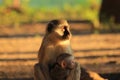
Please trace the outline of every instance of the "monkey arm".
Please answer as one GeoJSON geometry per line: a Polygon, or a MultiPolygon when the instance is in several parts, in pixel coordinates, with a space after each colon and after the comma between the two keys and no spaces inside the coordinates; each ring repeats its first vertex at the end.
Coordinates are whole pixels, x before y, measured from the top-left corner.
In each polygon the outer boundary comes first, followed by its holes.
{"type": "Polygon", "coordinates": [[[45,66],[39,63],[37,63],[36,65],[35,63],[34,70],[34,80],[51,80],[50,75],[49,77],[49,72],[47,68],[47,66],[45,66]]]}
{"type": "Polygon", "coordinates": [[[67,80],[80,80],[81,71],[80,64],[76,62],[75,64],[75,68],[72,70],[71,70],[70,74],[67,78],[67,80]]]}
{"type": "Polygon", "coordinates": [[[45,80],[44,74],[43,76],[41,69],[40,71],[40,67],[39,64],[35,64],[34,69],[34,80],[45,80]]]}

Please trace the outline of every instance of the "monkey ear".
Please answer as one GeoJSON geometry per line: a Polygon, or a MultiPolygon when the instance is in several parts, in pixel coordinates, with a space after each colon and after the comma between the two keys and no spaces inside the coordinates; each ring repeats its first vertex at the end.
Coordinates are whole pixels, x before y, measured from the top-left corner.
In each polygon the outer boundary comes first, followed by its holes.
{"type": "Polygon", "coordinates": [[[50,23],[48,23],[46,31],[50,33],[51,32],[52,32],[54,25],[51,21],[50,23]]]}
{"type": "Polygon", "coordinates": [[[63,59],[63,61],[61,61],[61,67],[64,68],[66,67],[66,63],[63,59]]]}

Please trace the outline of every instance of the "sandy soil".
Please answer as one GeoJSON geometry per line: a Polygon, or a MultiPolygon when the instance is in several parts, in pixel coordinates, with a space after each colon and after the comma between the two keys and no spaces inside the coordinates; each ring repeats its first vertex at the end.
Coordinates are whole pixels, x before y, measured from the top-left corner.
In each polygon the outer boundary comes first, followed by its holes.
{"type": "MultiPolygon", "coordinates": [[[[73,34],[71,42],[72,43],[71,45],[73,49],[74,53],[75,58],[76,56],[76,61],[78,61],[81,65],[83,67],[89,70],[91,70],[97,72],[103,76],[104,78],[108,78],[110,80],[120,80],[120,76],[119,78],[120,72],[120,34],[81,34],[73,34]]],[[[27,36],[23,36],[17,37],[18,36],[6,37],[1,37],[0,40],[0,80],[32,80],[33,78],[33,66],[37,61],[37,52],[39,48],[44,34],[45,28],[41,28],[41,34],[43,35],[35,35],[33,36],[29,35],[26,37],[27,36]]],[[[0,33],[2,34],[0,35],[6,35],[4,31],[0,33]]],[[[16,33],[14,32],[9,35],[15,35],[14,34],[16,33]]],[[[30,32],[31,28],[28,33],[36,33],[34,32],[30,32]]],[[[22,34],[24,33],[19,33],[16,35],[22,34]]],[[[35,27],[36,31],[38,30],[35,27]]],[[[8,34],[9,34],[9,30],[8,29],[8,34]]],[[[26,30],[25,33],[23,34],[26,34],[26,30]]]]}

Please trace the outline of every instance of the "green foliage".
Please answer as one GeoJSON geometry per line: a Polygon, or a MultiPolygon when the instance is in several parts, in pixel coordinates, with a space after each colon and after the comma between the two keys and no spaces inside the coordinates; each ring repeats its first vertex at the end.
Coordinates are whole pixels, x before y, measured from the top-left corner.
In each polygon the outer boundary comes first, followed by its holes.
{"type": "MultiPolygon", "coordinates": [[[[31,2],[34,2],[31,0],[21,0],[22,4],[21,2],[21,7],[22,13],[17,13],[16,11],[12,10],[9,12],[7,12],[6,7],[6,5],[5,5],[1,7],[0,8],[0,25],[4,25],[8,26],[11,25],[18,26],[22,23],[34,23],[39,21],[55,19],[61,18],[73,20],[85,20],[85,19],[93,21],[96,25],[97,24],[98,18],[98,12],[100,4],[99,0],[84,0],[86,1],[82,0],[83,1],[79,0],[76,0],[76,2],[72,0],[65,0],[67,1],[62,0],[60,1],[48,0],[48,1],[46,0],[41,3],[39,3],[40,4],[41,4],[40,6],[36,8],[37,7],[32,7],[30,6],[31,2]],[[43,2],[44,3],[48,4],[48,6],[46,6],[42,5],[43,2]],[[54,3],[50,2],[53,1],[54,1],[54,3]],[[58,3],[59,2],[59,5],[58,3]],[[80,4],[81,3],[83,4],[80,4]]],[[[5,4],[9,5],[11,4],[10,0],[5,0],[5,4]]],[[[34,0],[36,1],[38,0],[34,0]]]]}
{"type": "Polygon", "coordinates": [[[12,4],[12,0],[4,0],[4,5],[6,6],[10,6],[12,4]]]}

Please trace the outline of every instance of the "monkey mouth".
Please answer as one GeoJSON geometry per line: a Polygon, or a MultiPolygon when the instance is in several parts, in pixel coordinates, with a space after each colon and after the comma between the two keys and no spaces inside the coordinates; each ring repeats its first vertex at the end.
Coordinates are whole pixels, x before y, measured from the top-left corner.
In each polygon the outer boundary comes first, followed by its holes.
{"type": "Polygon", "coordinates": [[[64,27],[65,30],[63,35],[62,38],[65,39],[69,39],[70,37],[70,32],[66,29],[68,28],[64,27]]]}
{"type": "Polygon", "coordinates": [[[65,69],[73,70],[75,68],[73,67],[68,67],[65,69]]]}
{"type": "Polygon", "coordinates": [[[69,34],[65,34],[61,37],[64,39],[69,39],[70,37],[70,32],[69,34]]]}

